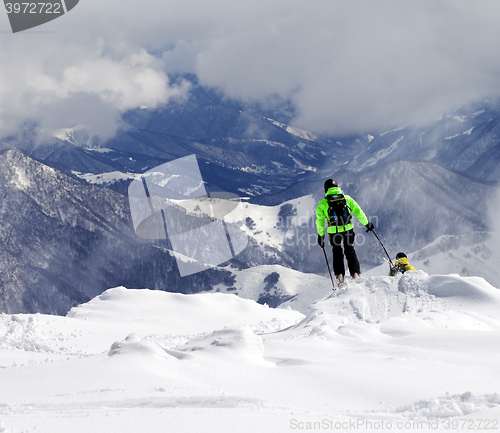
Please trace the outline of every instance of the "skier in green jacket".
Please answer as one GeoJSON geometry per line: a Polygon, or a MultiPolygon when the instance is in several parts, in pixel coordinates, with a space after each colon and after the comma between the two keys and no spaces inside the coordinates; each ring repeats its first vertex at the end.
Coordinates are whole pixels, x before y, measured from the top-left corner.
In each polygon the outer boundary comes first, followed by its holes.
{"type": "Polygon", "coordinates": [[[318,235],[318,244],[324,249],[325,221],[327,222],[327,232],[329,236],[329,241],[332,247],[333,255],[333,265],[336,280],[338,284],[344,283],[345,277],[344,254],[347,260],[349,271],[354,280],[360,277],[360,267],[354,247],[355,234],[353,229],[352,216],[351,212],[355,215],[360,222],[367,228],[367,232],[373,230],[374,226],[367,218],[365,214],[356,201],[348,195],[344,195],[342,191],[335,180],[329,179],[324,183],[325,198],[320,201],[316,210],[316,224],[318,235]],[[342,250],[342,241],[344,248],[342,250]]]}

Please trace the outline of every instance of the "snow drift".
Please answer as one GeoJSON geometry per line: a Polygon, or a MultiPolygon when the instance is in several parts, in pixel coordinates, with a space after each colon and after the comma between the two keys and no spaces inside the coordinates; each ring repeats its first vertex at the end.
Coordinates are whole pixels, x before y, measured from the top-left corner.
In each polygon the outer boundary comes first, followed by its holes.
{"type": "Polygon", "coordinates": [[[40,315],[0,315],[0,418],[3,431],[82,432],[92,430],[164,432],[166,428],[182,432],[284,431],[324,420],[332,423],[355,422],[363,431],[374,431],[374,421],[404,426],[408,422],[429,423],[480,418],[498,422],[500,411],[498,352],[500,341],[500,292],[481,278],[452,275],[429,275],[419,270],[396,277],[370,277],[362,284],[350,284],[346,291],[328,292],[327,279],[322,287],[295,287],[296,296],[276,310],[233,295],[218,293],[187,295],[145,290],[111,289],[91,301],[72,310],[67,317],[40,315]],[[318,297],[304,314],[291,309],[316,293],[318,297]]]}

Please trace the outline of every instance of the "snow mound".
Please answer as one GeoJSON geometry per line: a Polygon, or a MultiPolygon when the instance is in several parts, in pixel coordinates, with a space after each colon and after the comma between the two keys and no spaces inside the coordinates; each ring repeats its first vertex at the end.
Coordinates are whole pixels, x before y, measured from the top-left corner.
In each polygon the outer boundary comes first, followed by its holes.
{"type": "Polygon", "coordinates": [[[66,322],[65,318],[57,316],[46,316],[38,314],[15,314],[11,315],[5,314],[0,314],[0,349],[15,350],[39,355],[50,354],[65,356],[85,356],[86,352],[82,347],[74,347],[68,339],[68,335],[74,337],[78,334],[80,334],[80,330],[76,329],[66,322]]]}
{"type": "MultiPolygon", "coordinates": [[[[462,276],[477,276],[483,278],[495,287],[500,287],[500,269],[497,265],[500,261],[500,252],[498,246],[500,234],[495,232],[474,232],[461,235],[444,235],[418,251],[408,254],[409,263],[417,269],[422,270],[430,275],[443,274],[458,274],[462,276]]],[[[383,264],[365,272],[363,276],[387,275],[389,270],[388,261],[383,264]]]]}
{"type": "Polygon", "coordinates": [[[397,326],[390,330],[386,323],[401,324],[401,318],[405,321],[405,326],[410,328],[435,326],[462,329],[476,329],[482,326],[490,328],[500,329],[498,314],[500,310],[500,291],[479,277],[461,277],[457,275],[440,275],[430,276],[421,270],[394,277],[370,277],[364,283],[348,285],[347,290],[334,292],[310,305],[308,315],[291,329],[301,329],[315,335],[328,333],[325,326],[335,330],[348,324],[363,323],[383,325],[388,333],[397,332],[397,326]]]}
{"type": "Polygon", "coordinates": [[[26,350],[26,351],[45,352],[52,352],[51,348],[46,344],[40,342],[40,331],[38,321],[36,316],[15,315],[0,315],[0,344],[0,348],[26,350]]]}
{"type": "Polygon", "coordinates": [[[413,404],[395,408],[394,412],[413,418],[443,418],[465,416],[482,410],[500,407],[500,395],[497,393],[478,395],[469,391],[462,394],[447,395],[443,397],[421,400],[413,404]]]}
{"type": "Polygon", "coordinates": [[[207,336],[198,337],[191,340],[184,345],[176,349],[182,352],[196,352],[206,354],[216,359],[235,360],[237,357],[241,362],[262,363],[267,365],[271,364],[263,359],[264,349],[263,341],[261,337],[257,335],[248,327],[240,327],[228,328],[214,332],[207,336]]]}
{"type": "Polygon", "coordinates": [[[113,343],[107,355],[111,357],[113,356],[123,354],[138,354],[151,355],[158,356],[162,358],[169,358],[167,352],[157,344],[146,340],[142,340],[134,333],[127,336],[125,340],[113,343]]]}
{"type": "Polygon", "coordinates": [[[420,270],[396,277],[370,277],[364,283],[349,284],[346,291],[324,293],[324,287],[306,287],[296,295],[296,305],[303,305],[307,296],[317,295],[306,316],[291,310],[269,308],[233,295],[216,293],[185,295],[146,290],[113,289],[74,310],[66,317],[39,315],[0,315],[0,418],[5,424],[4,431],[84,432],[93,431],[133,431],[164,432],[166,424],[176,431],[234,432],[236,425],[238,431],[277,432],[314,424],[323,419],[344,423],[357,417],[368,422],[409,420],[446,421],[500,418],[498,346],[500,339],[500,292],[481,278],[466,278],[455,275],[428,275],[420,270]]]}
{"type": "Polygon", "coordinates": [[[138,329],[146,329],[150,333],[174,335],[193,335],[210,332],[229,326],[250,325],[258,329],[274,331],[281,327],[285,327],[302,319],[303,315],[296,311],[269,308],[247,299],[243,299],[231,294],[213,293],[206,293],[186,295],[145,289],[135,290],[120,287],[110,289],[87,303],[71,309],[67,317],[86,321],[99,322],[116,325],[121,324],[128,329],[130,333],[135,332],[139,333],[138,329]],[[131,329],[129,324],[133,324],[137,329],[131,329]]]}
{"type": "Polygon", "coordinates": [[[128,335],[125,340],[114,342],[108,353],[109,358],[118,355],[137,355],[147,357],[157,357],[165,359],[200,359],[206,357],[216,360],[223,359],[227,362],[248,363],[257,363],[268,365],[273,365],[263,359],[264,347],[262,338],[254,333],[249,326],[228,328],[214,332],[208,335],[201,335],[192,339],[173,350],[166,349],[160,345],[146,339],[142,339],[135,333],[128,335]]]}

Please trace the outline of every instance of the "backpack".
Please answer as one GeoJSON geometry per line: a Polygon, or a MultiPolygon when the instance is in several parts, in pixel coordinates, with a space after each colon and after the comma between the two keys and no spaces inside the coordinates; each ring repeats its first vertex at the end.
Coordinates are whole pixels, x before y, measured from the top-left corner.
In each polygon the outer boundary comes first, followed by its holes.
{"type": "Polygon", "coordinates": [[[328,209],[328,213],[329,226],[343,226],[348,225],[351,221],[352,216],[351,214],[345,198],[343,194],[335,194],[326,196],[329,205],[328,209]]]}

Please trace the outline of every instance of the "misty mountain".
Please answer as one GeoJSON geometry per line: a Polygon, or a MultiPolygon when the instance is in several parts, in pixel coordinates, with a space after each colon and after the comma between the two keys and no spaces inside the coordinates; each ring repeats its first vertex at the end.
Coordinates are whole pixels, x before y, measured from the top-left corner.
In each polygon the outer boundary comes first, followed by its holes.
{"type": "MultiPolygon", "coordinates": [[[[141,173],[169,161],[196,153],[204,180],[215,189],[222,188],[239,194],[250,195],[267,194],[277,192],[298,181],[310,177],[321,178],[324,169],[338,168],[347,160],[351,160],[370,144],[366,136],[336,138],[322,137],[288,126],[293,114],[288,106],[282,103],[271,108],[235,101],[213,90],[198,86],[194,86],[187,100],[179,101],[174,100],[160,109],[153,110],[146,108],[129,111],[122,118],[127,126],[112,139],[97,147],[95,140],[78,140],[77,133],[82,134],[78,127],[74,131],[66,130],[39,146],[28,146],[25,139],[23,150],[29,147],[30,156],[50,166],[69,173],[100,174],[108,172],[141,173]]],[[[112,181],[109,185],[124,192],[129,182],[123,179],[112,181]]]]}
{"type": "Polygon", "coordinates": [[[343,168],[353,171],[361,171],[388,161],[407,160],[433,162],[480,180],[500,181],[500,108],[494,103],[486,102],[460,108],[425,127],[408,126],[372,135],[360,135],[352,137],[322,137],[289,126],[294,114],[292,109],[283,102],[267,108],[230,99],[211,89],[194,85],[187,100],[174,100],[160,109],[135,109],[124,114],[123,120],[127,127],[119,131],[116,137],[104,143],[83,134],[81,128],[66,130],[39,146],[33,145],[29,133],[17,146],[23,148],[35,159],[60,170],[125,192],[131,177],[128,173],[142,173],[163,163],[195,153],[200,164],[200,169],[209,189],[222,189],[246,196],[270,196],[298,183],[324,179],[331,173],[343,168]]]}
{"type": "Polygon", "coordinates": [[[401,159],[423,160],[437,163],[481,180],[490,181],[500,181],[500,109],[498,104],[486,101],[482,103],[460,108],[449,114],[443,115],[441,119],[423,127],[407,126],[398,129],[377,134],[372,138],[369,146],[345,166],[352,170],[359,170],[385,162],[401,159]]]}

